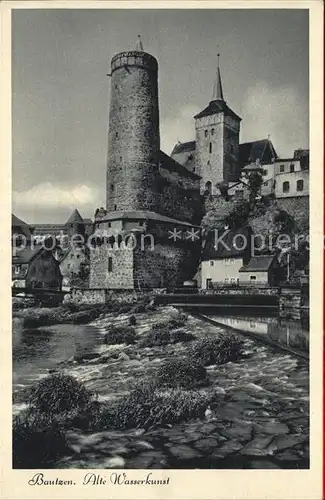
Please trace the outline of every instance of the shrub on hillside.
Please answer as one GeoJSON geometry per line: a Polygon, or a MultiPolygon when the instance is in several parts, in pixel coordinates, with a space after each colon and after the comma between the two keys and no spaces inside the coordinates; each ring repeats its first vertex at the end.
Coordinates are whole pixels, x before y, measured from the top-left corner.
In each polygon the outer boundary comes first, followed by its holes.
{"type": "Polygon", "coordinates": [[[44,468],[66,453],[67,449],[64,431],[60,425],[44,413],[28,410],[13,419],[13,467],[20,469],[44,468]]]}
{"type": "Polygon", "coordinates": [[[158,386],[167,387],[176,387],[191,388],[205,385],[208,383],[206,370],[202,364],[194,359],[187,357],[188,358],[173,359],[163,363],[157,372],[155,380],[158,386]]]}
{"type": "Polygon", "coordinates": [[[169,389],[158,388],[153,381],[143,383],[137,387],[127,396],[114,407],[112,405],[104,408],[99,425],[102,427],[121,429],[132,428],[144,428],[146,429],[175,423],[193,418],[203,417],[206,409],[209,405],[211,397],[207,395],[193,390],[169,389]]]}
{"type": "Polygon", "coordinates": [[[84,386],[84,385],[75,378],[69,375],[55,373],[46,377],[30,388],[28,392],[30,406],[35,409],[41,412],[52,416],[76,410],[78,411],[87,408],[91,401],[92,395],[84,386]]]}
{"type": "Polygon", "coordinates": [[[129,325],[110,325],[106,334],[105,335],[104,342],[109,345],[120,344],[131,344],[135,343],[136,333],[133,327],[129,325]]]}
{"type": "Polygon", "coordinates": [[[202,338],[192,344],[190,348],[190,354],[192,358],[200,362],[205,366],[208,366],[214,364],[223,364],[228,362],[237,360],[242,356],[243,342],[234,335],[228,335],[221,337],[208,337],[202,338]]]}

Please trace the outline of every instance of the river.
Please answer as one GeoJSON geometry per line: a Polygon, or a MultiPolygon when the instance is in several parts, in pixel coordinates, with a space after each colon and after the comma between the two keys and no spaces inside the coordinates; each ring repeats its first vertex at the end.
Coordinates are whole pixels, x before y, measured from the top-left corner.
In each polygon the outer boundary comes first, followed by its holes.
{"type": "MultiPolygon", "coordinates": [[[[92,350],[99,349],[103,342],[103,331],[99,326],[85,325],[56,325],[44,328],[24,329],[20,319],[14,317],[13,322],[13,397],[14,411],[16,412],[23,408],[25,399],[24,392],[25,388],[41,378],[50,370],[56,368],[60,362],[92,350]]],[[[221,315],[219,311],[209,311],[208,314],[206,310],[201,312],[217,322],[236,330],[255,334],[270,339],[273,343],[302,352],[307,353],[309,348],[309,334],[307,321],[291,321],[282,319],[278,317],[240,316],[221,315]]]]}

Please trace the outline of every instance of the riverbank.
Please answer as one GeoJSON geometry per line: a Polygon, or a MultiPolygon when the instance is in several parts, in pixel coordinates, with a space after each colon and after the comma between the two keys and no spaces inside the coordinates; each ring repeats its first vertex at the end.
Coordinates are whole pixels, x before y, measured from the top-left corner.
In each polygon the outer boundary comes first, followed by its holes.
{"type": "MultiPolygon", "coordinates": [[[[198,416],[189,419],[186,413],[177,416],[178,422],[165,421],[156,427],[152,425],[126,429],[120,429],[111,425],[105,428],[87,431],[69,428],[66,433],[68,452],[51,466],[57,468],[112,468],[116,467],[135,468],[307,468],[309,458],[309,441],[308,365],[289,354],[284,354],[266,346],[261,346],[243,337],[243,351],[238,360],[220,364],[205,364],[207,380],[203,386],[194,388],[195,393],[190,393],[187,388],[178,387],[178,400],[188,404],[187,396],[197,397],[206,402],[198,416]]],[[[126,399],[135,387],[144,380],[154,380],[165,365],[174,360],[186,359],[197,340],[228,336],[227,328],[211,325],[189,315],[175,328],[183,332],[180,337],[187,340],[161,345],[146,345],[145,340],[157,323],[166,323],[178,313],[173,307],[163,307],[156,310],[118,314],[114,313],[104,314],[91,323],[102,331],[103,343],[83,356],[67,360],[58,367],[58,372],[73,375],[84,384],[86,388],[98,395],[98,402],[110,409],[126,399]],[[108,345],[104,343],[105,336],[112,326],[130,328],[130,322],[135,333],[135,344],[108,345]],[[195,337],[190,341],[186,335],[195,337]]]]}

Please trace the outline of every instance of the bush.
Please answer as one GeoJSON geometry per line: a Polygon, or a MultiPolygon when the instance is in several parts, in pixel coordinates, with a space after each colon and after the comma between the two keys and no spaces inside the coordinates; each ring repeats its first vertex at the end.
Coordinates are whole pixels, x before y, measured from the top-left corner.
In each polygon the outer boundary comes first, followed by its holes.
{"type": "Polygon", "coordinates": [[[84,385],[75,378],[69,375],[57,373],[48,376],[40,381],[29,389],[29,403],[31,407],[36,409],[51,416],[60,414],[74,410],[83,410],[90,404],[92,395],[84,386],[84,385]]]}
{"type": "Polygon", "coordinates": [[[162,346],[163,345],[172,344],[189,341],[193,340],[195,337],[191,334],[182,329],[172,330],[168,327],[160,325],[156,326],[153,326],[147,335],[141,343],[141,346],[146,347],[162,346]]]}
{"type": "Polygon", "coordinates": [[[162,389],[157,387],[153,381],[151,382],[145,382],[134,389],[133,391],[114,407],[105,407],[102,413],[101,420],[99,425],[102,427],[121,429],[132,428],[137,427],[146,429],[175,423],[193,418],[203,418],[206,409],[209,405],[211,396],[195,391],[186,391],[178,389],[162,389]]]}
{"type": "Polygon", "coordinates": [[[236,361],[242,356],[243,342],[233,335],[221,337],[208,337],[200,339],[191,345],[190,350],[190,354],[192,358],[202,363],[205,367],[214,364],[223,364],[232,361],[236,361]]]}
{"type": "Polygon", "coordinates": [[[191,388],[204,385],[208,383],[206,370],[203,365],[195,360],[188,357],[189,358],[177,359],[173,359],[166,362],[157,370],[156,381],[157,385],[164,387],[178,387],[191,388]]]}
{"type": "Polygon", "coordinates": [[[134,344],[136,337],[136,333],[133,327],[128,325],[110,325],[106,334],[105,333],[104,342],[109,345],[120,344],[134,344]]]}
{"type": "Polygon", "coordinates": [[[46,414],[28,410],[15,417],[13,424],[13,468],[28,469],[45,467],[66,453],[67,449],[64,432],[58,423],[54,421],[46,414]]]}

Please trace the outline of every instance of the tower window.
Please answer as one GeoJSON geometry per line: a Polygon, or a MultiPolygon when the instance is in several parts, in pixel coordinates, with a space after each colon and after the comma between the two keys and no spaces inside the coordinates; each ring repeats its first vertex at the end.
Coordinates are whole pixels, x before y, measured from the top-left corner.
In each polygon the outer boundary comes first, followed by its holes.
{"type": "Polygon", "coordinates": [[[115,136],[116,134],[116,138],[118,138],[118,132],[116,132],[115,136]]]}
{"type": "Polygon", "coordinates": [[[211,130],[211,135],[214,135],[214,131],[215,131],[213,127],[211,130]]]}
{"type": "Polygon", "coordinates": [[[120,162],[122,162],[122,156],[120,156],[120,162]]]}
{"type": "Polygon", "coordinates": [[[208,130],[205,130],[204,133],[205,137],[209,136],[208,135],[208,130]]]}
{"type": "Polygon", "coordinates": [[[208,196],[209,194],[209,197],[212,193],[212,183],[211,181],[207,181],[205,185],[205,190],[208,196]]]}
{"type": "Polygon", "coordinates": [[[210,141],[209,146],[209,152],[211,155],[212,151],[212,144],[210,141]]]}
{"type": "Polygon", "coordinates": [[[115,187],[114,188],[114,184],[111,184],[110,187],[112,192],[113,192],[115,187]]]}
{"type": "Polygon", "coordinates": [[[115,203],[114,207],[114,211],[118,210],[117,209],[117,205],[115,203]]]}
{"type": "Polygon", "coordinates": [[[290,171],[291,173],[295,171],[295,165],[294,164],[290,164],[290,171]]]}
{"type": "Polygon", "coordinates": [[[112,257],[109,257],[108,260],[108,272],[112,272],[113,270],[113,261],[112,257]]]}
{"type": "Polygon", "coordinates": [[[289,192],[290,188],[290,183],[288,181],[284,181],[286,182],[283,182],[283,192],[289,192]]]}
{"type": "Polygon", "coordinates": [[[111,228],[111,222],[108,222],[108,228],[111,228]]]}
{"type": "Polygon", "coordinates": [[[302,180],[298,180],[297,183],[297,191],[303,191],[304,187],[304,181],[302,180]]]}
{"type": "Polygon", "coordinates": [[[210,160],[208,160],[207,163],[207,165],[210,165],[210,160]]]}

